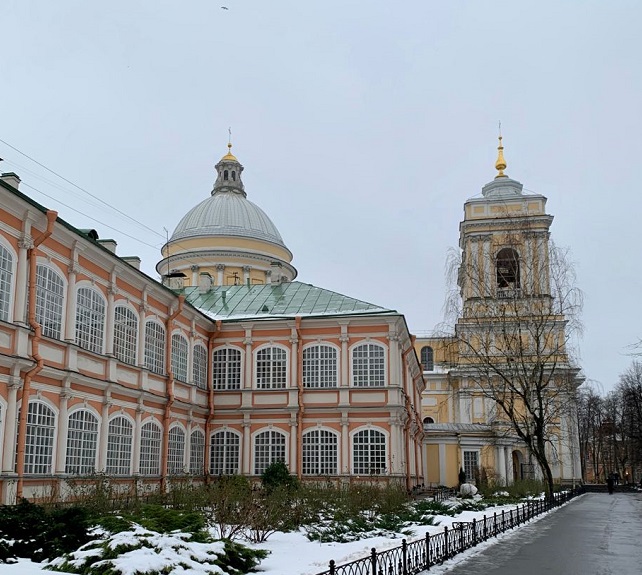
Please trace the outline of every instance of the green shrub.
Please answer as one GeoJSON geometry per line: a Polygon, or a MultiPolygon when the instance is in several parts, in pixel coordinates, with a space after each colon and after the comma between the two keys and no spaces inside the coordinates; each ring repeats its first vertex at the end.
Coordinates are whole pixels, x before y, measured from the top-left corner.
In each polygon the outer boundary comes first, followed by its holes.
{"type": "Polygon", "coordinates": [[[299,484],[297,477],[293,475],[291,475],[289,469],[283,461],[277,461],[269,464],[261,476],[261,480],[263,488],[269,491],[278,487],[286,487],[289,489],[294,489],[298,488],[299,484]]]}

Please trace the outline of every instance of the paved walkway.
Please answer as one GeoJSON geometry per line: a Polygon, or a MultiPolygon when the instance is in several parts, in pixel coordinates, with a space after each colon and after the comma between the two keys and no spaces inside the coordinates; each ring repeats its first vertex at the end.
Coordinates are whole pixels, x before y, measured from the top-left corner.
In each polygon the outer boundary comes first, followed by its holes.
{"type": "Polygon", "coordinates": [[[588,493],[537,521],[518,529],[515,534],[502,540],[447,570],[447,575],[540,575],[544,574],[577,575],[639,575],[642,571],[642,493],[603,493],[588,493]]]}

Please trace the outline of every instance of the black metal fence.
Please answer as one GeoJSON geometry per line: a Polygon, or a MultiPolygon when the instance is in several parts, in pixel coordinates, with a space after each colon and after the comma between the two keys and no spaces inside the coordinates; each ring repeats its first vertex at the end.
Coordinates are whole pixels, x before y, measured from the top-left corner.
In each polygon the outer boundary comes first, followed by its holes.
{"type": "Polygon", "coordinates": [[[553,500],[539,500],[529,501],[511,510],[493,514],[471,522],[453,522],[451,529],[445,526],[443,532],[432,535],[426,534],[425,538],[410,542],[403,539],[401,546],[378,552],[373,547],[370,556],[341,565],[336,565],[334,560],[330,561],[329,569],[317,575],[415,575],[458,554],[492,537],[523,524],[538,515],[561,505],[583,492],[580,488],[562,493],[554,494],[553,500]]]}

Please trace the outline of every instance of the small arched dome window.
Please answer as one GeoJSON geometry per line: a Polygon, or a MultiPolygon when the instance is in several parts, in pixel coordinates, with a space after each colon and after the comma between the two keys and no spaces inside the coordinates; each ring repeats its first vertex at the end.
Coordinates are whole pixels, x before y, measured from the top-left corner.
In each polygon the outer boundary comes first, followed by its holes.
{"type": "Polygon", "coordinates": [[[431,417],[425,417],[423,420],[423,424],[434,424],[435,422],[435,420],[431,417]]]}
{"type": "Polygon", "coordinates": [[[223,175],[223,179],[227,181],[228,179],[228,170],[224,170],[223,175]]]}
{"type": "Polygon", "coordinates": [[[235,171],[232,171],[232,180],[235,181],[236,179],[236,175],[235,171]]]}
{"type": "Polygon", "coordinates": [[[517,251],[511,248],[504,248],[497,253],[496,264],[496,271],[497,287],[501,289],[515,289],[520,287],[520,274],[519,255],[517,251]]]}
{"type": "Polygon", "coordinates": [[[434,371],[434,354],[432,346],[425,346],[421,348],[420,356],[420,360],[424,371],[434,371]]]}

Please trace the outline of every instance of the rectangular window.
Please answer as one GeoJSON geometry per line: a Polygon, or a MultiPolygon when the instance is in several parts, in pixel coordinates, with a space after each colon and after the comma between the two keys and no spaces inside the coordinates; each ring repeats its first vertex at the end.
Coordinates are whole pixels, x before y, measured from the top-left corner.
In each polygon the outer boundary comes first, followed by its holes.
{"type": "Polygon", "coordinates": [[[475,483],[479,472],[479,451],[464,451],[463,453],[464,471],[466,475],[466,481],[469,483],[475,483]]]}
{"type": "Polygon", "coordinates": [[[219,390],[227,390],[240,389],[241,375],[241,353],[238,349],[224,348],[214,351],[213,356],[213,388],[219,390]]]}

